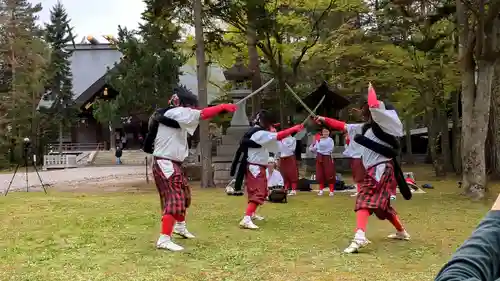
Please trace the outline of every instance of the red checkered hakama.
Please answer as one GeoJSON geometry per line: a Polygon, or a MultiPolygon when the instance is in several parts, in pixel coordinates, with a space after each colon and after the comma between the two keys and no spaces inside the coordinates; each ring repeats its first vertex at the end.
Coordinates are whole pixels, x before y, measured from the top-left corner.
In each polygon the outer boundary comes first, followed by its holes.
{"type": "Polygon", "coordinates": [[[166,159],[155,157],[152,168],[155,181],[158,192],[159,192],[163,214],[178,215],[185,215],[186,209],[190,206],[191,200],[191,191],[186,177],[179,162],[176,162],[166,159]]]}
{"type": "Polygon", "coordinates": [[[365,176],[366,171],[365,170],[362,160],[359,158],[352,158],[350,161],[350,165],[352,172],[353,181],[357,184],[359,184],[363,183],[365,176]]]}
{"type": "Polygon", "coordinates": [[[280,158],[279,163],[279,170],[284,180],[284,183],[286,187],[290,187],[292,184],[296,184],[298,181],[298,168],[296,158],[293,154],[292,156],[284,157],[280,158]]]}
{"type": "Polygon", "coordinates": [[[316,157],[316,181],[321,184],[335,184],[336,182],[336,171],[333,159],[330,155],[323,155],[318,153],[316,157]]]}
{"type": "Polygon", "coordinates": [[[367,172],[365,173],[364,180],[361,184],[359,192],[356,199],[355,211],[362,209],[368,209],[371,213],[375,213],[379,219],[383,220],[394,214],[396,216],[396,211],[391,206],[390,201],[391,203],[390,197],[397,185],[394,173],[394,169],[392,161],[380,163],[367,169],[367,172]],[[375,179],[376,167],[381,164],[385,164],[385,169],[379,183],[375,179]]]}
{"type": "Polygon", "coordinates": [[[252,202],[258,205],[262,205],[265,201],[268,194],[267,180],[266,173],[266,167],[264,166],[253,164],[248,164],[246,173],[245,178],[246,191],[248,196],[248,202],[252,202]],[[259,172],[255,177],[250,169],[250,166],[255,166],[259,168],[259,172]]]}

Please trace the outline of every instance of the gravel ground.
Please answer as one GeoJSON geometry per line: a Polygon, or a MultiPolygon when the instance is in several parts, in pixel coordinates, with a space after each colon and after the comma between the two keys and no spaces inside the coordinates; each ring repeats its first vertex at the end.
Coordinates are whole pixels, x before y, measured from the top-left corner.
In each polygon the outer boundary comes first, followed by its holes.
{"type": "MultiPolygon", "coordinates": [[[[100,190],[106,187],[105,189],[111,191],[118,189],[125,184],[129,184],[141,182],[145,184],[146,178],[144,166],[108,166],[106,167],[86,167],[62,170],[40,171],[39,174],[45,186],[54,189],[61,191],[75,191],[92,188],[96,188],[100,190]]],[[[25,172],[18,172],[13,180],[12,185],[9,191],[18,191],[26,189],[26,176],[25,172]]],[[[41,184],[35,171],[28,173],[28,183],[31,191],[41,191],[41,184]]],[[[8,174],[0,174],[0,192],[5,192],[12,178],[13,172],[8,174]]],[[[151,173],[148,180],[153,181],[151,173]]]]}

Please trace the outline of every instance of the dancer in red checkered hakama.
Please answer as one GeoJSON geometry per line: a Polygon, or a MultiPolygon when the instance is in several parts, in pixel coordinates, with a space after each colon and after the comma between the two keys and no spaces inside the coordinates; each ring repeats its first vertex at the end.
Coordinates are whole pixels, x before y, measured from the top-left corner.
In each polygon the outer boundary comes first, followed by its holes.
{"type": "Polygon", "coordinates": [[[185,220],[187,208],[191,205],[191,191],[181,165],[189,153],[188,148],[188,135],[193,135],[201,119],[206,120],[224,112],[232,112],[236,111],[236,106],[231,104],[223,104],[199,110],[194,108],[197,104],[197,97],[191,93],[184,90],[174,94],[170,100],[170,107],[161,114],[152,115],[149,131],[145,143],[145,152],[151,151],[154,157],[153,168],[153,174],[160,197],[162,209],[162,230],[156,245],[158,249],[165,249],[173,251],[183,250],[182,246],[178,245],[172,241],[172,232],[186,238],[195,238],[187,229],[185,220]]]}
{"type": "Polygon", "coordinates": [[[330,131],[326,128],[321,129],[321,134],[316,135],[315,141],[310,145],[309,150],[314,153],[316,153],[316,180],[319,185],[319,190],[318,195],[322,197],[324,190],[325,186],[328,185],[330,191],[329,196],[334,196],[334,189],[336,181],[336,173],[334,160],[332,158],[332,153],[334,149],[334,142],[330,135],[330,131]]]}
{"type": "Polygon", "coordinates": [[[182,168],[182,163],[171,161],[170,160],[158,157],[154,157],[153,168],[152,168],[154,177],[159,195],[160,195],[161,207],[163,214],[171,214],[177,216],[182,216],[186,213],[186,209],[189,208],[191,201],[191,193],[186,176],[182,168]],[[167,178],[167,176],[163,171],[172,171],[171,176],[167,178]]]}
{"type": "Polygon", "coordinates": [[[296,195],[296,191],[298,182],[298,167],[296,158],[295,153],[297,144],[297,140],[293,136],[289,136],[278,142],[280,156],[279,163],[279,168],[280,172],[283,177],[284,181],[284,186],[285,190],[289,190],[291,188],[289,195],[296,195]]]}
{"type": "MultiPolygon", "coordinates": [[[[269,157],[269,152],[278,152],[278,141],[282,140],[286,137],[303,129],[304,125],[296,125],[288,129],[276,132],[272,125],[273,123],[269,112],[262,110],[257,115],[253,122],[255,125],[246,133],[241,142],[247,144],[245,149],[246,158],[241,161],[241,166],[246,167],[245,174],[245,181],[248,198],[248,202],[245,214],[239,225],[243,228],[248,229],[257,229],[259,228],[251,219],[261,220],[264,218],[256,215],[257,207],[263,204],[268,194],[268,187],[266,173],[266,169],[269,157]]],[[[233,160],[233,164],[239,161],[238,156],[233,160]]]]}
{"type": "MultiPolygon", "coordinates": [[[[369,116],[369,121],[364,124],[347,124],[338,120],[319,116],[317,120],[333,129],[346,132],[350,137],[355,136],[352,140],[360,144],[361,158],[365,168],[364,179],[359,188],[359,192],[356,198],[355,210],[357,223],[354,238],[349,246],[343,252],[348,253],[354,253],[370,243],[365,234],[369,216],[374,213],[380,219],[390,221],[396,229],[396,233],[388,236],[393,239],[409,240],[410,236],[405,229],[391,203],[390,197],[396,185],[395,168],[396,160],[383,156],[393,152],[388,151],[398,145],[397,138],[403,136],[403,127],[394,108],[389,104],[378,101],[374,90],[370,84],[368,95],[368,102],[364,109],[365,114],[369,116]]],[[[405,194],[409,192],[408,187],[398,182],[401,192],[405,194]]],[[[409,196],[405,195],[405,199],[411,198],[411,192],[409,196]]]]}
{"type": "Polygon", "coordinates": [[[370,167],[366,172],[362,184],[361,182],[360,190],[356,198],[355,211],[364,210],[371,210],[380,220],[390,219],[396,214],[395,210],[391,207],[390,200],[390,196],[397,185],[394,174],[394,169],[392,161],[379,163],[386,166],[379,181],[376,180],[376,172],[378,165],[370,167]]]}

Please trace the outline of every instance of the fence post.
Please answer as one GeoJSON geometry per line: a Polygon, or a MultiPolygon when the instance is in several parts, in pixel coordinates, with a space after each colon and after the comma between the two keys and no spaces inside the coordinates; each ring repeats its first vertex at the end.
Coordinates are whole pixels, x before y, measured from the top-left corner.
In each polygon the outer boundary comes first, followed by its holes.
{"type": "Polygon", "coordinates": [[[145,164],[146,168],[145,166],[146,176],[146,181],[148,185],[149,183],[148,168],[148,158],[146,155],[145,160],[145,164]]]}

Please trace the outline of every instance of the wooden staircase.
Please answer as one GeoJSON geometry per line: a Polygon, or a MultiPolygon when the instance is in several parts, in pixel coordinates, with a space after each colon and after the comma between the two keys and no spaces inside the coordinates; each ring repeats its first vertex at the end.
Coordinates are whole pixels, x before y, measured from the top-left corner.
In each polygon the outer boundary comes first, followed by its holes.
{"type": "MultiPolygon", "coordinates": [[[[121,159],[122,165],[145,165],[147,161],[151,161],[151,155],[147,154],[141,150],[124,150],[121,159]]],[[[114,150],[108,150],[104,151],[98,151],[96,156],[91,165],[98,166],[103,166],[116,165],[116,159],[114,150]]]]}

